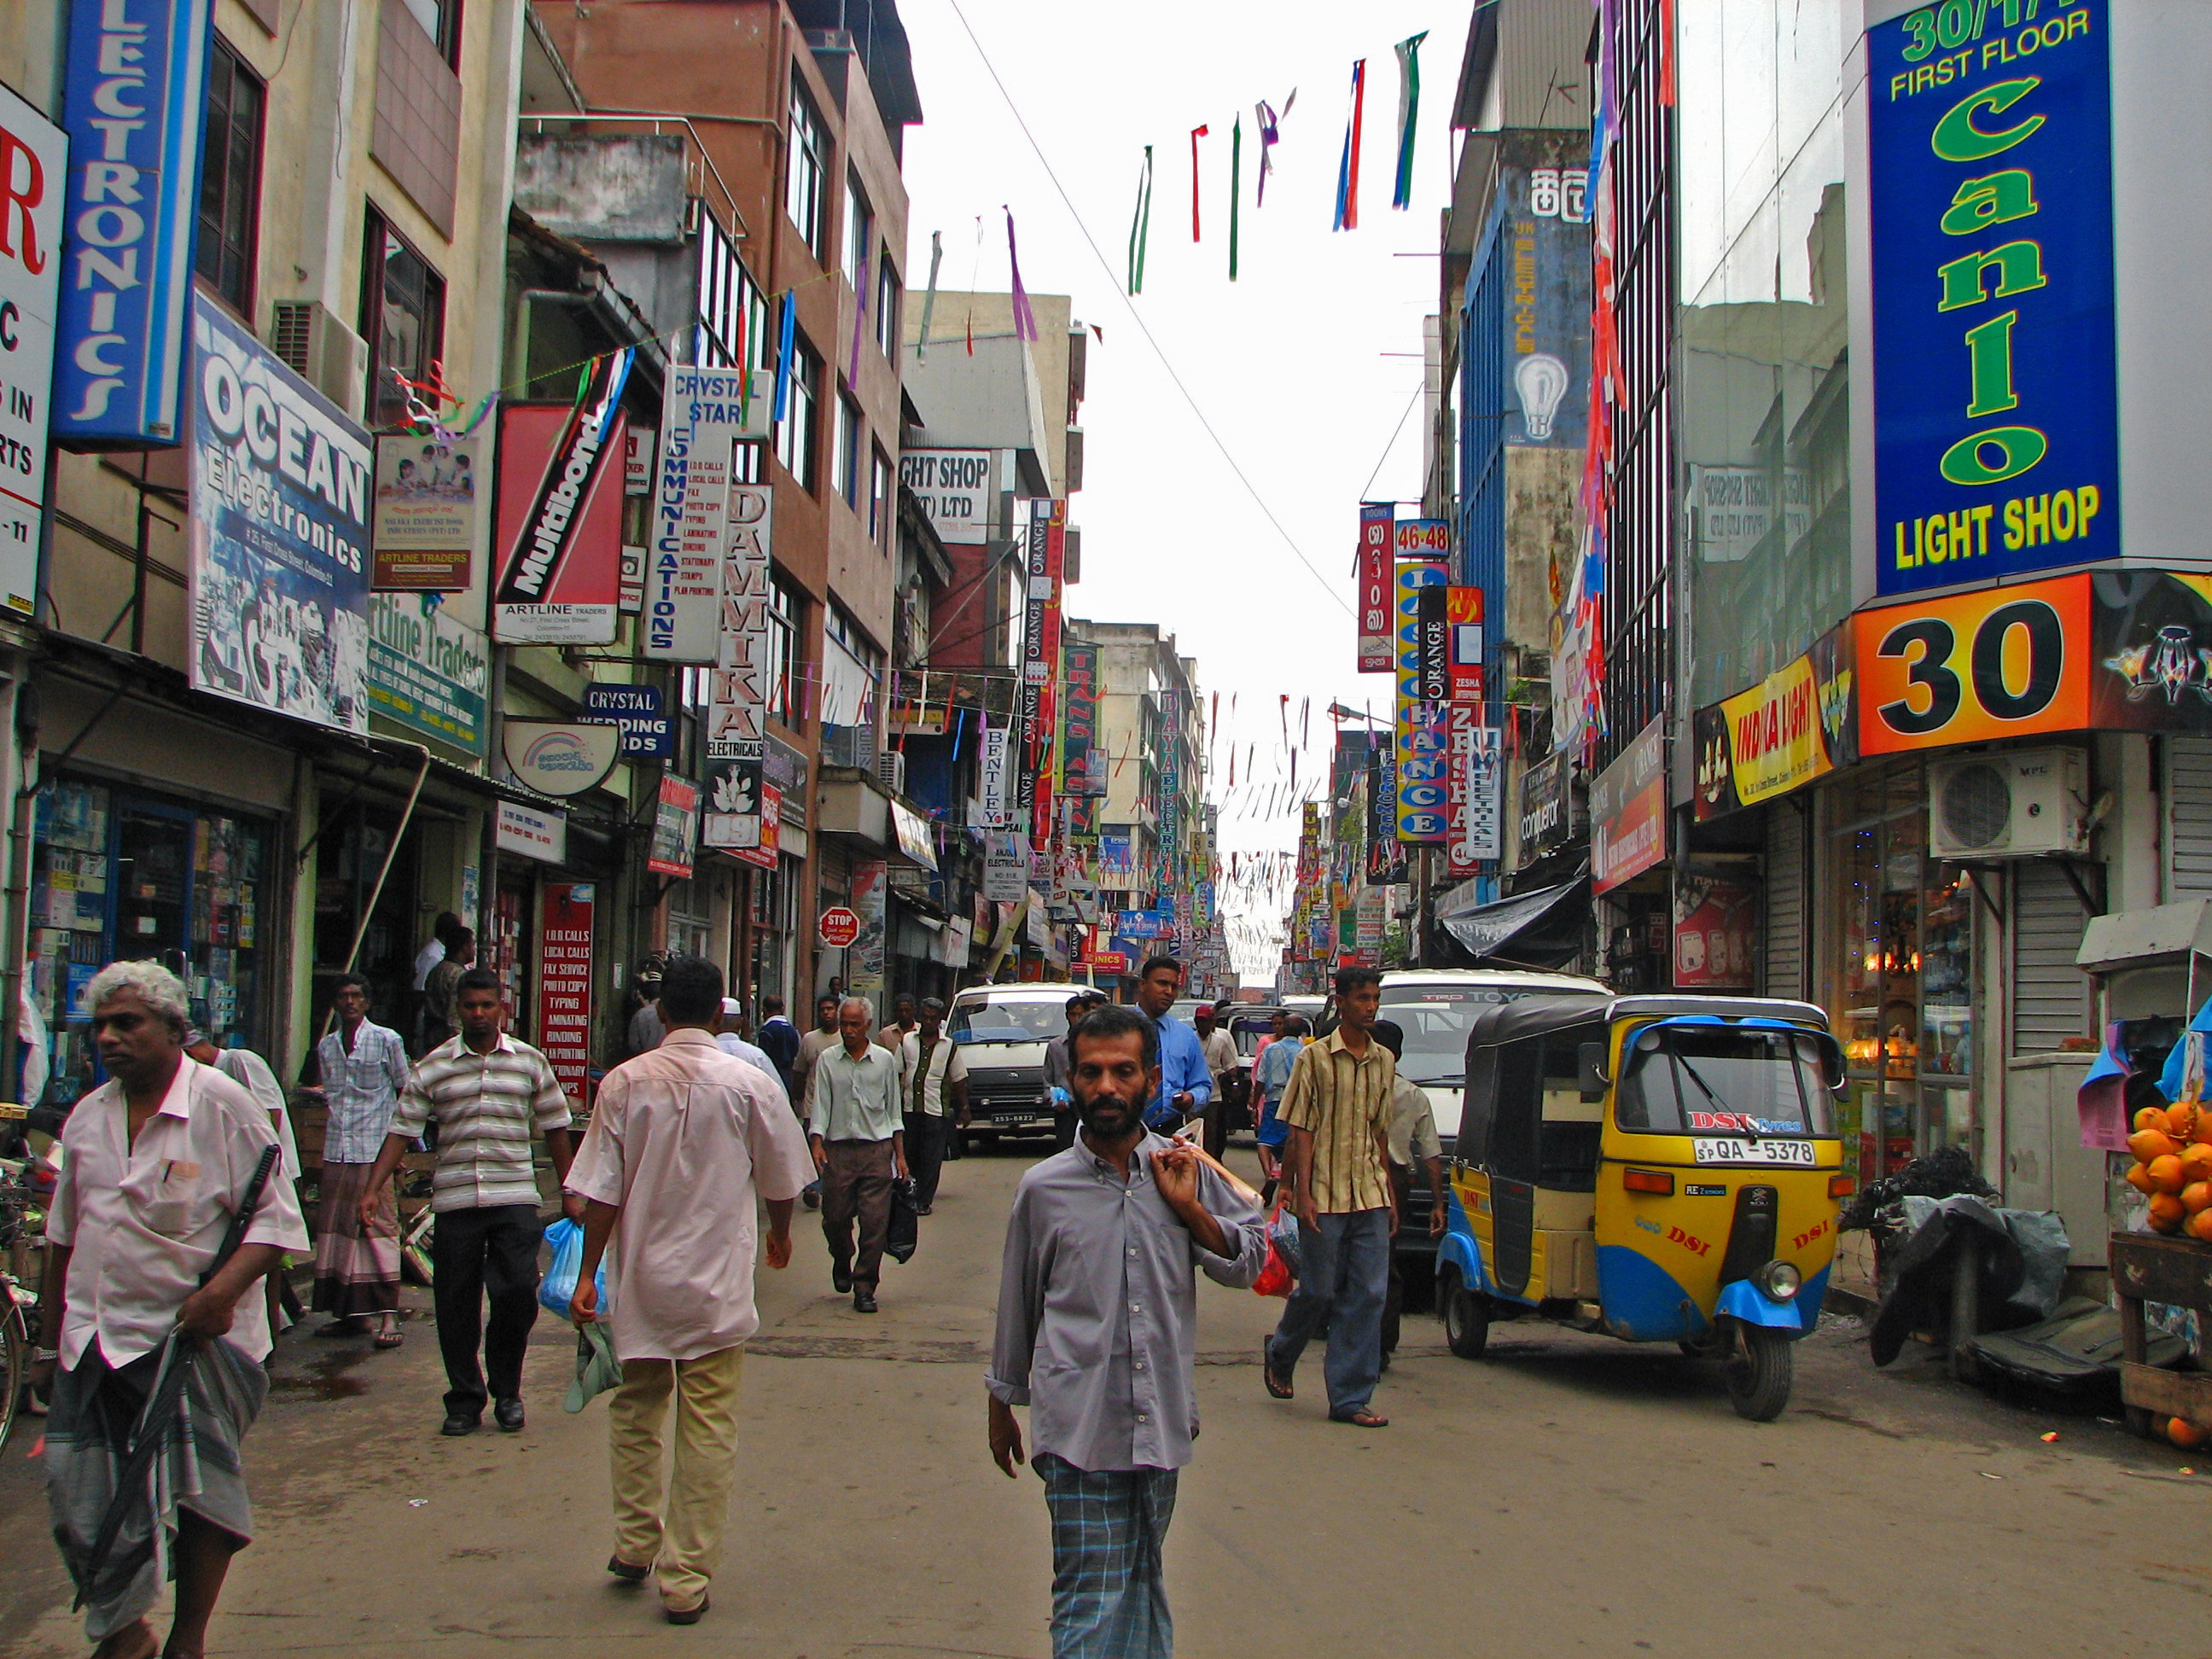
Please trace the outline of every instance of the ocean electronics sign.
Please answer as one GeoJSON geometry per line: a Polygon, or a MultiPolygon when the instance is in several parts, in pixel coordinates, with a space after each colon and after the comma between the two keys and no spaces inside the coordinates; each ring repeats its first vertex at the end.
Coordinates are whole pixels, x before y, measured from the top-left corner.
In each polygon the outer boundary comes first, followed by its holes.
{"type": "Polygon", "coordinates": [[[1877,589],[1886,596],[2116,556],[2120,551],[2108,0],[1947,0],[1869,30],[1877,589]]]}
{"type": "Polygon", "coordinates": [[[58,440],[123,447],[169,446],[180,442],[179,405],[186,339],[211,0],[74,0],[63,114],[70,156],[64,208],[63,265],[52,432],[58,440]]]}

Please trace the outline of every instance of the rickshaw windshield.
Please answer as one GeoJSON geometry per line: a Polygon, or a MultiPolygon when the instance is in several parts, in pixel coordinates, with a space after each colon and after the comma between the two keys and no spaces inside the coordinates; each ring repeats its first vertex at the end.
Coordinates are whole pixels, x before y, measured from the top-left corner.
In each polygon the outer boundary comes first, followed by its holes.
{"type": "Polygon", "coordinates": [[[1622,1130],[1661,1133],[1747,1133],[1756,1136],[1826,1136],[1833,1133],[1832,1100],[1823,1079],[1819,1044],[1810,1035],[1771,1030],[1668,1024],[1646,1027],[1634,1036],[1616,1094],[1615,1121],[1622,1130]]]}

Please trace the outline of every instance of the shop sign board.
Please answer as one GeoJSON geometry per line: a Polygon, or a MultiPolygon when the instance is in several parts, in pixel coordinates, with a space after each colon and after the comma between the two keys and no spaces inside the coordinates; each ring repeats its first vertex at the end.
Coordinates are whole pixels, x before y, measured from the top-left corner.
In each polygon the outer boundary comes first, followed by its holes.
{"type": "Polygon", "coordinates": [[[1012,903],[1019,902],[1027,892],[1030,874],[1027,838],[1018,832],[992,831],[985,836],[985,873],[982,896],[991,902],[1012,903]]]}
{"type": "Polygon", "coordinates": [[[58,258],[63,272],[53,384],[52,436],[64,442],[139,448],[178,444],[191,310],[211,0],[73,0],[61,122],[70,149],[58,258]]]}
{"type": "Polygon", "coordinates": [[[1126,952],[1112,950],[1093,950],[1075,965],[1091,969],[1093,973],[1114,976],[1127,975],[1133,971],[1130,956],[1126,952]]]}
{"type": "Polygon", "coordinates": [[[465,436],[389,434],[376,438],[376,477],[372,540],[372,587],[380,591],[457,592],[472,587],[477,552],[489,545],[491,484],[489,465],[492,427],[484,426],[465,436]]]}
{"type": "Polygon", "coordinates": [[[540,809],[510,801],[499,801],[495,820],[495,848],[550,864],[561,864],[566,861],[566,815],[562,811],[540,809]]]}
{"type": "Polygon", "coordinates": [[[1692,724],[1696,771],[1694,811],[1702,822],[1779,796],[1850,764],[1857,758],[1859,735],[1856,690],[1861,681],[1852,661],[1852,626],[1849,622],[1820,637],[1808,651],[1746,691],[1696,712],[1692,724]]]}
{"type": "Polygon", "coordinates": [[[1523,131],[1504,135],[1498,178],[1499,259],[1510,262],[1502,380],[1487,407],[1504,410],[1503,441],[1507,446],[1583,450],[1589,401],[1591,303],[1590,214],[1587,191],[1589,146],[1578,132],[1523,131]]]}
{"type": "Polygon", "coordinates": [[[1524,866],[1571,837],[1577,827],[1571,821],[1570,757],[1563,750],[1523,770],[1520,783],[1521,799],[1517,822],[1517,866],[1524,866]]]}
{"type": "Polygon", "coordinates": [[[761,783],[757,833],[753,845],[728,848],[732,857],[758,867],[773,871],[780,860],[785,797],[777,786],[763,778],[761,783]]]}
{"type": "Polygon", "coordinates": [[[1420,605],[1424,589],[1448,587],[1448,567],[1442,560],[1399,561],[1395,570],[1394,646],[1397,681],[1395,732],[1398,800],[1394,837],[1402,843],[1431,843],[1447,839],[1449,756],[1441,703],[1421,696],[1420,605]]]}
{"type": "Polygon", "coordinates": [[[826,908],[821,914],[817,929],[818,942],[824,947],[842,950],[851,945],[859,936],[861,926],[860,919],[853,908],[841,905],[826,908]]]}
{"type": "Polygon", "coordinates": [[[758,760],[718,760],[707,763],[705,785],[707,799],[702,822],[702,845],[729,850],[757,848],[761,838],[761,803],[763,781],[762,764],[758,760]]]}
{"type": "MultiPolygon", "coordinates": [[[[1053,792],[1050,774],[1060,643],[1060,594],[1063,564],[1066,502],[1059,499],[1040,498],[1030,501],[1026,544],[1022,678],[1018,693],[1018,729],[1013,761],[1013,797],[1016,823],[1041,845],[1049,838],[1053,792]]],[[[1173,795],[1164,781],[1164,793],[1173,795]]]]}
{"type": "Polygon", "coordinates": [[[1593,891],[1601,894],[1657,865],[1667,857],[1664,716],[1655,716],[1612,763],[1596,775],[1590,790],[1593,891]]]}
{"type": "Polygon", "coordinates": [[[717,653],[710,676],[704,753],[709,760],[760,762],[764,750],[769,636],[768,608],[772,555],[773,495],[769,486],[732,483],[726,492],[724,559],[717,653]]]}
{"type": "Polygon", "coordinates": [[[1453,586],[1446,590],[1447,660],[1448,678],[1445,694],[1454,702],[1482,702],[1486,695],[1485,647],[1485,589],[1477,586],[1453,586]]]}
{"type": "Polygon", "coordinates": [[[807,828],[806,793],[811,769],[807,757],[790,744],[771,734],[766,738],[763,757],[763,779],[776,787],[781,795],[781,822],[795,829],[807,828]]]}
{"type": "Polygon", "coordinates": [[[658,686],[596,682],[585,686],[580,703],[581,714],[588,720],[614,726],[620,732],[620,754],[625,759],[672,758],[675,751],[673,720],[666,713],[664,691],[658,686]]]}
{"type": "Polygon", "coordinates": [[[900,459],[901,484],[915,493],[940,540],[948,545],[980,545],[989,540],[997,492],[992,487],[994,453],[987,449],[917,449],[902,451],[900,459]]]}
{"type": "Polygon", "coordinates": [[[851,908],[844,913],[855,919],[857,926],[848,944],[845,976],[848,994],[866,997],[880,1015],[886,957],[888,871],[884,861],[872,860],[853,864],[850,873],[851,908]]]}
{"type": "Polygon", "coordinates": [[[648,659],[705,665],[719,661],[729,488],[732,481],[734,446],[744,430],[741,372],[673,365],[665,380],[657,488],[653,493],[652,532],[643,579],[641,652],[648,659]]]}
{"type": "Polygon", "coordinates": [[[592,988],[592,975],[596,884],[555,883],[543,887],[539,955],[536,1044],[545,1055],[565,1094],[580,1111],[589,1107],[592,988]]]}
{"type": "Polygon", "coordinates": [[[653,831],[647,863],[649,872],[687,879],[691,874],[697,830],[700,794],[698,786],[677,777],[665,776],[660,781],[653,831]]]}
{"type": "Polygon", "coordinates": [[[1457,878],[1475,874],[1482,864],[1499,859],[1503,854],[1501,793],[1503,769],[1502,728],[1481,725],[1480,704],[1446,703],[1451,749],[1449,793],[1449,832],[1447,841],[1448,874],[1457,878]]]}
{"type": "Polygon", "coordinates": [[[988,830],[1006,830],[1013,827],[1014,817],[1011,770],[1012,732],[1010,727],[986,726],[983,732],[981,765],[981,797],[983,817],[981,827],[988,830]]]}
{"type": "Polygon", "coordinates": [[[1677,989],[1705,991],[1755,989],[1754,966],[1759,889],[1749,884],[1676,872],[1674,881],[1673,976],[1677,989]]]}
{"type": "Polygon", "coordinates": [[[1453,544],[1451,521],[1446,519],[1414,518],[1394,520],[1392,550],[1396,561],[1436,562],[1449,563],[1453,544]]]}
{"type": "Polygon", "coordinates": [[[2077,0],[2065,7],[1933,4],[1868,29],[1869,244],[1871,249],[1876,591],[1895,595],[2114,557],[2122,551],[2115,301],[2110,0],[2077,0]]]}
{"type": "Polygon", "coordinates": [[[1358,605],[1358,668],[1360,672],[1391,672],[1395,659],[1392,643],[1393,564],[1392,550],[1395,505],[1388,502],[1362,502],[1359,510],[1359,539],[1357,557],[1358,605]]]}
{"type": "Polygon", "coordinates": [[[948,918],[939,936],[940,960],[944,965],[958,972],[968,966],[973,936],[973,922],[969,917],[954,916],[948,918]]]}
{"type": "Polygon", "coordinates": [[[620,592],[623,496],[618,480],[622,468],[623,417],[620,404],[631,363],[630,348],[594,360],[583,396],[575,404],[512,404],[501,410],[496,539],[501,559],[494,586],[493,638],[502,643],[593,644],[614,641],[620,592]]]}
{"type": "Polygon", "coordinates": [[[1068,639],[1062,645],[1061,682],[1064,693],[1060,754],[1063,794],[1070,798],[1089,799],[1106,794],[1108,782],[1105,751],[1097,745],[1097,698],[1099,650],[1096,643],[1068,639]]]}
{"type": "Polygon", "coordinates": [[[641,427],[633,422],[626,425],[624,454],[624,494],[630,495],[651,495],[653,486],[658,433],[653,428],[641,427]]]}
{"type": "Polygon", "coordinates": [[[898,799],[893,799],[889,805],[894,837],[902,854],[914,863],[932,871],[937,870],[934,833],[929,822],[898,799]]]}
{"type": "Polygon", "coordinates": [[[422,594],[371,592],[368,600],[369,623],[367,684],[370,712],[383,720],[479,757],[487,750],[486,707],[489,644],[483,632],[455,620],[435,599],[422,594]]]}
{"type": "Polygon", "coordinates": [[[583,793],[605,781],[618,760],[620,735],[616,727],[590,722],[532,720],[508,718],[502,725],[503,757],[516,781],[542,794],[565,798],[583,793]]]}
{"type": "Polygon", "coordinates": [[[1869,756],[2084,728],[2089,722],[2091,577],[2086,574],[1932,598],[1862,611],[1853,618],[1860,751],[1869,756]]]}
{"type": "Polygon", "coordinates": [[[368,434],[288,368],[215,301],[196,295],[192,308],[189,674],[193,689],[356,735],[367,730],[370,489],[374,455],[368,434]]]}
{"type": "Polygon", "coordinates": [[[0,86],[0,605],[25,617],[34,611],[54,380],[54,348],[60,276],[64,191],[68,188],[67,142],[62,131],[10,90],[0,86]]]}

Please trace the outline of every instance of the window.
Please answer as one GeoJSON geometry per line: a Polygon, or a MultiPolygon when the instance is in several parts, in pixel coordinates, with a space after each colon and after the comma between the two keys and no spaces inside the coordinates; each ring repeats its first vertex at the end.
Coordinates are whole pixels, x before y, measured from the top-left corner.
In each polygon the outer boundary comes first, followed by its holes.
{"type": "Polygon", "coordinates": [[[209,288],[243,317],[252,319],[264,92],[261,82],[217,35],[209,57],[196,269],[209,288]]]}
{"type": "Polygon", "coordinates": [[[893,476],[889,458],[878,446],[872,449],[869,514],[869,532],[872,539],[884,550],[889,551],[892,510],[891,490],[893,476]]]}
{"type": "Polygon", "coordinates": [[[741,346],[744,364],[759,371],[773,364],[770,314],[768,301],[741,264],[735,244],[711,217],[704,218],[700,242],[700,268],[698,275],[698,319],[700,332],[695,361],[703,368],[728,368],[738,366],[741,346]]]}
{"type": "Polygon", "coordinates": [[[823,197],[830,145],[822,121],[794,67],[789,108],[785,206],[787,214],[818,263],[825,263],[826,222],[823,197]]]}
{"type": "Polygon", "coordinates": [[[856,176],[848,174],[846,198],[845,276],[857,299],[865,296],[874,234],[873,215],[856,176]]]}
{"type": "Polygon", "coordinates": [[[786,418],[780,423],[776,436],[776,453],[788,473],[811,493],[817,489],[817,407],[822,366],[820,358],[799,339],[795,341],[786,418]]]}
{"type": "Polygon", "coordinates": [[[805,598],[778,576],[770,578],[768,611],[767,706],[769,714],[795,730],[802,726],[802,710],[799,690],[803,678],[799,625],[805,609],[805,598]]]}
{"type": "Polygon", "coordinates": [[[458,70],[461,4],[461,0],[402,0],[405,10],[421,25],[448,65],[458,70]]]}
{"type": "Polygon", "coordinates": [[[412,248],[393,233],[380,215],[371,209],[364,242],[362,332],[370,349],[368,423],[373,427],[399,425],[407,419],[408,398],[398,380],[428,380],[442,350],[443,281],[412,248]]]}
{"type": "Polygon", "coordinates": [[[826,619],[822,718],[825,725],[873,727],[884,672],[884,656],[866,638],[857,623],[841,609],[832,606],[826,619]]]}
{"type": "Polygon", "coordinates": [[[896,361],[900,340],[900,308],[902,293],[901,280],[891,264],[887,252],[878,267],[875,327],[877,341],[887,359],[896,361]]]}
{"type": "Polygon", "coordinates": [[[837,494],[855,511],[861,510],[858,491],[863,423],[860,408],[848,394],[840,392],[838,403],[833,485],[837,494]]]}

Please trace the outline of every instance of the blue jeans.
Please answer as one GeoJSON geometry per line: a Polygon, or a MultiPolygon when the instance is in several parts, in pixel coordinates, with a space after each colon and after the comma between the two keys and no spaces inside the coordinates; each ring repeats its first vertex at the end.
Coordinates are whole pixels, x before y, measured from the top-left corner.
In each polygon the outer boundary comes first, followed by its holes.
{"type": "Polygon", "coordinates": [[[1380,1328],[1386,1297],[1390,1258],[1389,1209],[1379,1208],[1320,1215],[1318,1230],[1301,1226],[1299,1232],[1300,1275],[1267,1351],[1274,1370],[1287,1380],[1310,1340],[1325,1327],[1328,1332],[1325,1371],[1331,1417],[1347,1417],[1368,1406],[1381,1371],[1380,1328]]]}

